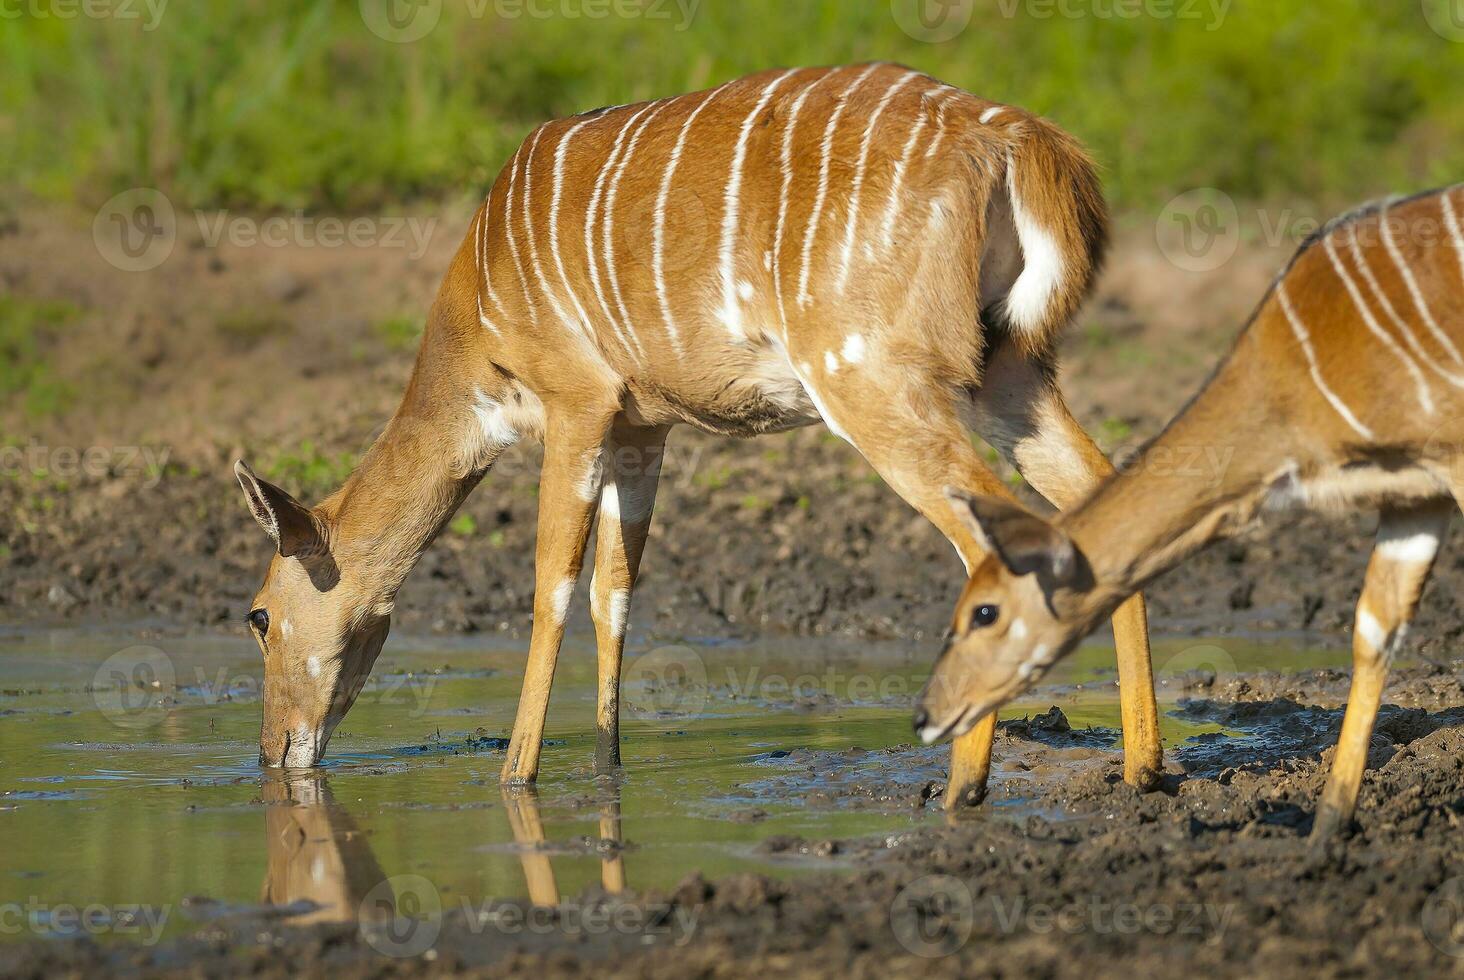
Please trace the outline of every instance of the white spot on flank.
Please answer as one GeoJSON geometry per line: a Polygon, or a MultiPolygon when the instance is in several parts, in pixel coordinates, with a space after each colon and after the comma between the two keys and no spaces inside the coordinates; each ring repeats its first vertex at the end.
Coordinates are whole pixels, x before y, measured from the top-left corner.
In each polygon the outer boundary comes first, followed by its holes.
{"type": "Polygon", "coordinates": [[[1065,261],[1058,243],[1026,208],[1018,193],[1015,162],[1009,153],[1007,163],[1007,185],[1014,222],[1023,255],[1023,269],[1007,296],[1005,306],[1007,317],[1019,329],[1033,331],[1041,329],[1047,319],[1049,307],[1065,274],[1065,261]]]}
{"type": "Polygon", "coordinates": [[[1356,627],[1357,632],[1372,649],[1377,652],[1385,652],[1387,644],[1387,632],[1373,615],[1364,608],[1359,608],[1357,612],[1356,627]]]}
{"type": "Polygon", "coordinates": [[[311,678],[320,678],[322,671],[320,660],[317,656],[309,656],[306,663],[307,672],[311,678]]]}
{"type": "Polygon", "coordinates": [[[1372,441],[1374,437],[1368,428],[1361,423],[1342,400],[1327,386],[1322,376],[1308,332],[1294,310],[1283,282],[1277,284],[1276,291],[1279,302],[1308,363],[1310,376],[1321,394],[1346,422],[1365,440],[1372,441]]]}
{"type": "Polygon", "coordinates": [[[725,194],[720,247],[720,271],[722,287],[722,308],[720,315],[726,328],[736,337],[746,337],[736,293],[738,289],[735,283],[735,236],[737,228],[740,189],[742,181],[742,170],[753,124],[764,109],[778,86],[795,71],[788,70],[775,77],[766,87],[752,109],[742,122],[734,152],[725,194]]]}
{"type": "Polygon", "coordinates": [[[865,339],[859,334],[853,334],[846,338],[841,354],[844,360],[851,364],[860,363],[864,358],[866,347],[865,339]]]}
{"type": "Polygon", "coordinates": [[[753,297],[755,290],[753,284],[746,280],[740,280],[737,287],[738,297],[744,302],[749,300],[753,297]]]}
{"type": "Polygon", "coordinates": [[[824,365],[827,372],[834,373],[839,369],[839,361],[837,356],[831,350],[824,353],[824,365]]]}
{"type": "Polygon", "coordinates": [[[979,118],[980,123],[985,124],[989,124],[999,115],[1004,111],[1004,106],[991,106],[982,112],[979,118]]]}
{"type": "Polygon", "coordinates": [[[1435,410],[1429,387],[1418,365],[1380,325],[1367,305],[1353,278],[1342,263],[1333,241],[1334,236],[1329,236],[1323,240],[1324,250],[1352,300],[1359,311],[1366,327],[1404,366],[1414,381],[1419,402],[1426,414],[1433,414],[1435,410]]]}
{"type": "Polygon", "coordinates": [[[838,123],[848,105],[849,96],[879,65],[871,64],[852,81],[844,90],[826,125],[822,142],[819,182],[813,206],[805,231],[797,298],[800,306],[808,306],[813,300],[808,290],[811,268],[812,250],[828,191],[830,167],[834,138],[838,123]]]}
{"type": "Polygon", "coordinates": [[[763,265],[764,269],[770,271],[772,267],[773,259],[773,254],[771,250],[766,250],[763,255],[763,265]]]}
{"type": "Polygon", "coordinates": [[[1439,537],[1430,533],[1421,532],[1399,537],[1381,539],[1376,546],[1378,553],[1391,561],[1413,564],[1432,562],[1436,554],[1439,546],[1439,537]]]}
{"type": "Polygon", "coordinates": [[[556,625],[562,625],[567,619],[568,611],[576,583],[573,578],[567,578],[559,583],[554,589],[551,599],[552,607],[551,611],[556,625]]]}
{"type": "Polygon", "coordinates": [[[671,150],[653,212],[652,268],[656,292],[672,349],[675,355],[679,357],[681,353],[679,332],[671,312],[664,274],[665,213],[672,180],[678,165],[691,127],[698,115],[731,83],[728,82],[714,90],[699,103],[688,115],[671,150]]]}
{"type": "Polygon", "coordinates": [[[836,287],[841,295],[845,290],[849,273],[858,218],[862,185],[866,171],[870,146],[877,122],[894,96],[912,79],[919,75],[912,71],[906,73],[888,89],[869,118],[861,144],[851,188],[845,232],[836,287]]]}

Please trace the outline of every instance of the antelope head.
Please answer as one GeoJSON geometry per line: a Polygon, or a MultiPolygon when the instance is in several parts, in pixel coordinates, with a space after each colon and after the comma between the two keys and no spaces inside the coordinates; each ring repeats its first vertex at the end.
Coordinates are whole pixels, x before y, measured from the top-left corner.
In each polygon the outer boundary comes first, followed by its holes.
{"type": "Polygon", "coordinates": [[[276,546],[264,582],[251,604],[246,621],[265,658],[260,764],[267,767],[312,767],[321,760],[333,731],[356,699],[385,641],[390,626],[391,596],[369,585],[370,562],[354,561],[333,538],[333,526],[325,510],[307,508],[284,490],[260,478],[241,460],[234,467],[250,512],[276,546]]]}
{"type": "Polygon", "coordinates": [[[1092,626],[1091,602],[1094,581],[1087,562],[1070,538],[1059,529],[1016,505],[947,488],[948,500],[988,554],[974,567],[958,602],[948,640],[917,703],[914,724],[924,743],[966,733],[983,717],[1034,685],[1056,661],[1071,650],[1092,626]]]}

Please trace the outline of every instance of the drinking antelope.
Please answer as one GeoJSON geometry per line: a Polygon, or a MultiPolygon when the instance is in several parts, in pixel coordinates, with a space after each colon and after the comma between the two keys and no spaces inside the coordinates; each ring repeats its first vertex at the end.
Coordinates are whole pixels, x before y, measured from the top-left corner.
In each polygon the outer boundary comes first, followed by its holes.
{"type": "Polygon", "coordinates": [[[1135,590],[1213,540],[1235,533],[1265,508],[1295,503],[1330,512],[1377,506],[1382,515],[1354,620],[1354,677],[1335,759],[1312,834],[1322,840],[1351,820],[1389,662],[1400,645],[1455,507],[1464,501],[1464,273],[1463,194],[1448,190],[1363,208],[1333,221],[1302,246],[1271,288],[1225,360],[1195,398],[1135,460],[1078,508],[1048,523],[1003,500],[948,490],[954,511],[989,554],[975,566],[957,607],[952,641],[941,656],[915,716],[925,742],[966,731],[1007,700],[1027,689],[1135,590]],[[1175,453],[1205,447],[1229,464],[1210,479],[1164,463],[1175,453]]]}
{"type": "MultiPolygon", "coordinates": [[[[1110,467],[1070,415],[1056,384],[1056,336],[1090,288],[1105,240],[1106,214],[1094,168],[1074,140],[1021,109],[991,103],[894,64],[766,71],[695,94],[599,110],[539,126],[516,151],[478,211],[437,295],[401,407],[342,488],[313,509],[236,465],[251,511],[278,546],[249,618],[265,654],[267,681],[260,755],[264,765],[315,765],[381,649],[398,589],[424,549],[505,449],[526,436],[544,439],[532,636],[522,694],[501,778],[509,783],[535,780],[553,671],[592,523],[599,516],[591,599],[599,662],[597,770],[619,765],[618,692],[628,609],[656,494],[661,448],[676,423],[743,437],[822,421],[867,457],[883,479],[945,534],[970,570],[983,555],[977,538],[943,501],[945,484],[1000,496],[1005,488],[973,449],[964,418],[1060,507],[1076,502],[1110,467]]],[[[1130,781],[1151,783],[1161,766],[1143,603],[1137,596],[1115,614],[1130,781]]],[[[992,723],[955,746],[948,801],[981,796],[987,774],[992,723]]]]}

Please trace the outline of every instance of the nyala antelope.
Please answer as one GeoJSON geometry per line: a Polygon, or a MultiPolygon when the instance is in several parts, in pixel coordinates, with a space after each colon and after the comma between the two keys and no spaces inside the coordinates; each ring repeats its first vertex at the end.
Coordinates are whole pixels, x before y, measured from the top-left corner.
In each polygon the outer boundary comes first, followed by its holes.
{"type": "MultiPolygon", "coordinates": [[[[313,509],[236,465],[250,509],[278,547],[249,618],[265,656],[267,685],[260,753],[264,765],[314,766],[380,651],[398,589],[424,549],[505,449],[527,436],[543,439],[532,639],[502,780],[535,780],[555,662],[593,521],[599,524],[590,600],[598,648],[597,770],[619,765],[618,692],[628,609],[654,503],[662,445],[675,424],[743,437],[820,422],[857,448],[888,484],[944,532],[970,570],[984,555],[978,537],[945,503],[944,485],[992,496],[1006,492],[970,443],[968,425],[1001,450],[1057,506],[1073,504],[1111,469],[1071,416],[1056,384],[1056,338],[1090,288],[1105,241],[1106,212],[1093,166],[1077,144],[1053,125],[1012,106],[997,105],[900,66],[881,64],[766,71],[695,94],[599,110],[541,125],[517,150],[478,211],[432,306],[411,379],[396,414],[341,489],[313,509]]],[[[1161,766],[1144,609],[1137,597],[1114,613],[1130,781],[1151,783],[1161,766]]],[[[985,784],[994,719],[954,747],[949,800],[978,799],[985,784]]]]}
{"type": "Polygon", "coordinates": [[[956,608],[953,639],[941,656],[916,712],[916,725],[927,742],[964,731],[1034,683],[1135,590],[1210,542],[1238,531],[1268,507],[1298,504],[1328,512],[1378,507],[1381,519],[1354,619],[1354,677],[1335,760],[1313,824],[1313,838],[1323,840],[1351,821],[1389,662],[1401,643],[1454,510],[1464,499],[1464,274],[1463,193],[1454,189],[1363,208],[1334,221],[1304,244],[1271,288],[1225,360],[1195,398],[1143,452],[1082,505],[1050,523],[1002,500],[949,490],[953,510],[988,554],[976,566],[956,608]],[[1229,464],[1203,477],[1164,462],[1201,446],[1229,464]]]}

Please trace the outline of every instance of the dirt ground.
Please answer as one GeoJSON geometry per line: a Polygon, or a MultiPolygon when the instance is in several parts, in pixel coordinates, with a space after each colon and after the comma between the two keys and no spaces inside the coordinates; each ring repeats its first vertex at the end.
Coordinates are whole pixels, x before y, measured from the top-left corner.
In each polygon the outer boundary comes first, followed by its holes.
{"type": "MultiPolygon", "coordinates": [[[[833,855],[856,862],[855,873],[782,882],[756,877],[686,882],[673,894],[583,900],[636,908],[652,919],[696,909],[694,940],[678,945],[665,932],[512,934],[449,915],[432,957],[382,958],[351,928],[210,924],[159,951],[65,943],[0,949],[0,973],[74,976],[104,968],[135,972],[402,975],[466,968],[484,975],[605,973],[659,977],[761,975],[1114,976],[1184,970],[1229,975],[1295,972],[1326,976],[1464,973],[1461,813],[1464,809],[1464,691],[1452,669],[1404,672],[1390,683],[1355,835],[1322,854],[1303,846],[1346,696],[1346,674],[1250,675],[1196,688],[1184,709],[1259,734],[1245,759],[1196,744],[1171,757],[1165,791],[1139,796],[1120,783],[1108,733],[1068,732],[1059,716],[1005,726],[999,758],[1015,773],[972,820],[879,841],[775,841],[768,844],[810,861],[833,855]],[[1003,817],[1003,793],[1021,792],[1046,816],[1003,817]]],[[[410,369],[411,347],[384,323],[404,314],[419,322],[470,209],[447,204],[419,217],[438,222],[424,256],[392,248],[210,247],[185,235],[162,268],[129,274],[106,264],[91,243],[90,216],[24,211],[0,233],[0,289],[27,300],[69,300],[76,314],[41,340],[41,353],[75,392],[72,409],[39,417],[0,405],[8,451],[0,478],[0,617],[16,623],[145,619],[179,626],[237,629],[269,554],[228,471],[234,457],[323,482],[340,455],[360,451],[389,414],[410,369]],[[65,463],[92,447],[107,461],[87,473],[65,463]]],[[[738,443],[686,431],[675,435],[631,623],[654,636],[839,631],[926,641],[941,630],[960,582],[960,566],[946,543],[875,478],[853,450],[818,429],[738,443]]],[[[1121,229],[1113,263],[1064,347],[1064,385],[1080,419],[1119,455],[1160,429],[1222,353],[1286,251],[1248,246],[1218,273],[1186,274],[1164,261],[1144,225],[1121,229]]],[[[1366,559],[1371,514],[1340,522],[1278,514],[1234,543],[1213,549],[1157,582],[1149,593],[1155,630],[1162,633],[1297,632],[1344,640],[1366,559]]],[[[532,582],[535,452],[521,448],[500,464],[464,509],[471,517],[436,544],[400,594],[397,630],[528,634],[532,582]]],[[[1417,648],[1436,660],[1455,660],[1464,556],[1446,550],[1413,631],[1417,648]]],[[[938,805],[939,781],[914,787],[896,776],[923,749],[905,748],[858,768],[843,791],[894,806],[938,805]]],[[[807,755],[789,764],[833,772],[847,759],[807,755]]]]}

